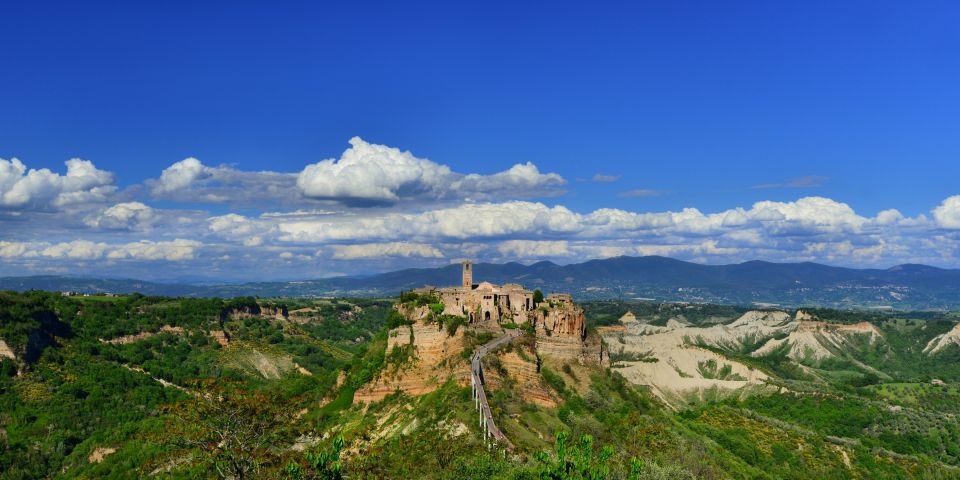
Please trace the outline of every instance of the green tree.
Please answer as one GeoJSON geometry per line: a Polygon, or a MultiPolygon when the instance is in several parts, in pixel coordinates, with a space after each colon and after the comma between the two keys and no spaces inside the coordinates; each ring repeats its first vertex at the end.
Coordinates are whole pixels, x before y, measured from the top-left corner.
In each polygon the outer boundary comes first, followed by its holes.
{"type": "Polygon", "coordinates": [[[196,393],[192,399],[167,408],[170,415],[166,432],[165,443],[195,452],[200,462],[221,478],[232,478],[238,480],[257,478],[263,467],[276,464],[277,456],[272,446],[286,443],[281,433],[282,419],[284,414],[277,399],[239,389],[234,384],[213,382],[198,382],[196,393]]]}
{"type": "Polygon", "coordinates": [[[330,448],[322,449],[318,446],[304,455],[305,464],[292,462],[286,466],[285,471],[288,477],[295,480],[339,480],[343,478],[342,470],[343,466],[340,460],[340,456],[344,443],[342,436],[336,436],[330,448]]]}
{"type": "Polygon", "coordinates": [[[533,300],[534,306],[536,306],[543,302],[544,298],[544,296],[541,290],[540,289],[536,289],[533,294],[533,300]]]}
{"type": "Polygon", "coordinates": [[[405,318],[402,314],[395,310],[392,310],[388,313],[386,321],[388,329],[394,329],[404,325],[409,325],[413,323],[405,318]]]}
{"type": "Polygon", "coordinates": [[[576,445],[568,446],[569,432],[561,431],[556,434],[555,453],[554,458],[542,451],[536,453],[535,458],[540,464],[537,470],[538,477],[542,479],[557,480],[575,479],[580,480],[601,480],[606,479],[609,473],[609,466],[607,461],[613,453],[613,449],[608,446],[603,447],[599,454],[595,456],[593,446],[594,441],[591,435],[582,435],[576,445]]]}

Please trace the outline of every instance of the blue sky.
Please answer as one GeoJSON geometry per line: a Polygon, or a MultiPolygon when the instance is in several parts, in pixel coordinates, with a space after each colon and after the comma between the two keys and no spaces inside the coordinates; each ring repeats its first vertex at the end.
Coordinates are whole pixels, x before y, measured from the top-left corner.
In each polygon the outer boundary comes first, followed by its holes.
{"type": "Polygon", "coordinates": [[[810,260],[857,266],[887,266],[910,260],[959,268],[960,185],[960,8],[951,2],[809,2],[790,5],[780,2],[482,3],[351,3],[347,4],[222,2],[34,3],[0,5],[6,39],[0,50],[0,157],[9,167],[0,177],[0,274],[56,273],[126,275],[147,278],[299,278],[446,262],[467,256],[494,261],[551,259],[560,263],[616,254],[665,254],[694,261],[721,263],[756,258],[778,261],[810,260]],[[447,221],[466,211],[465,221],[492,223],[506,215],[527,223],[473,230],[459,225],[430,229],[441,211],[447,221]],[[161,172],[190,157],[199,160],[179,183],[162,187],[161,172]],[[337,164],[355,136],[360,144],[354,176],[339,176],[337,164]],[[65,160],[89,160],[90,168],[74,165],[85,181],[64,181],[65,160]],[[26,181],[29,170],[47,168],[52,176],[26,181]],[[427,160],[453,174],[419,172],[427,160]],[[391,221],[409,226],[421,220],[425,227],[400,233],[391,221]],[[495,177],[529,161],[536,169],[495,177]],[[695,209],[703,218],[691,225],[684,209],[695,209]],[[255,276],[248,273],[251,261],[267,262],[255,276]],[[631,222],[612,224],[617,212],[632,215],[631,222]],[[370,174],[371,164],[381,175],[406,179],[399,183],[370,174]],[[718,220],[743,210],[747,220],[718,220]],[[443,190],[458,181],[458,192],[443,190]]]}

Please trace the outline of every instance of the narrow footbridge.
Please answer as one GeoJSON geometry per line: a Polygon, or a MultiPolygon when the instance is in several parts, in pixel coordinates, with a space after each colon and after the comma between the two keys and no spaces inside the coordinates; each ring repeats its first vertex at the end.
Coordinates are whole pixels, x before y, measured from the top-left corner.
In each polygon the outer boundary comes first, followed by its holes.
{"type": "Polygon", "coordinates": [[[518,330],[506,330],[506,334],[478,348],[472,357],[471,366],[471,382],[475,404],[480,416],[480,425],[484,432],[485,438],[503,446],[509,451],[515,447],[495,424],[483,386],[484,380],[481,359],[490,351],[519,337],[523,333],[518,330]]]}

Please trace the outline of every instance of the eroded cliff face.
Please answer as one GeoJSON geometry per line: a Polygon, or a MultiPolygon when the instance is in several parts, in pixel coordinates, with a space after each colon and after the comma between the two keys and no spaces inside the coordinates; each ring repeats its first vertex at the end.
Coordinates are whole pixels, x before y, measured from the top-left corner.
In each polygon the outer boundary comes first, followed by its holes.
{"type": "Polygon", "coordinates": [[[605,366],[609,366],[609,361],[600,338],[587,336],[585,316],[582,308],[570,302],[562,303],[558,302],[552,303],[546,303],[537,308],[530,317],[536,336],[536,347],[538,354],[549,356],[559,359],[575,360],[581,364],[590,363],[605,366]]]}
{"type": "Polygon", "coordinates": [[[272,317],[279,320],[288,319],[289,313],[287,307],[283,305],[277,306],[272,306],[260,305],[260,315],[272,317]]]}
{"type": "Polygon", "coordinates": [[[260,315],[260,310],[259,306],[244,306],[242,307],[235,307],[223,310],[221,313],[221,319],[240,320],[247,318],[256,317],[260,315]]]}
{"type": "Polygon", "coordinates": [[[532,353],[524,353],[525,358],[514,351],[497,354],[496,360],[485,362],[484,375],[484,380],[494,391],[502,387],[506,376],[515,382],[514,387],[524,401],[536,404],[544,407],[553,408],[557,406],[560,400],[556,393],[548,386],[539,372],[535,357],[531,358],[532,353]]]}
{"type": "Polygon", "coordinates": [[[224,310],[221,316],[225,319],[228,318],[231,320],[240,320],[246,318],[262,316],[263,317],[271,317],[280,320],[288,319],[289,313],[287,307],[283,305],[276,306],[272,305],[265,305],[258,304],[235,307],[224,310]]]}
{"type": "Polygon", "coordinates": [[[228,346],[230,343],[230,338],[226,331],[222,330],[213,330],[208,333],[214,340],[222,346],[228,346]]]}
{"type": "Polygon", "coordinates": [[[411,338],[418,362],[424,365],[437,365],[450,357],[459,355],[464,349],[464,328],[458,329],[455,335],[449,336],[447,330],[435,323],[429,324],[419,322],[407,327],[402,327],[391,332],[388,338],[387,353],[391,352],[395,348],[411,344],[411,338]]]}
{"type": "Polygon", "coordinates": [[[938,335],[929,341],[922,352],[928,355],[932,355],[951,345],[960,345],[960,322],[953,329],[943,334],[938,335]]]}
{"type": "MultiPolygon", "coordinates": [[[[355,392],[354,401],[367,403],[379,401],[398,390],[411,395],[422,395],[433,391],[449,379],[453,378],[462,385],[470,384],[469,360],[463,358],[465,328],[460,328],[453,337],[436,323],[427,324],[425,315],[412,325],[399,327],[390,331],[386,351],[388,362],[378,378],[355,392]],[[409,359],[404,363],[399,365],[389,363],[393,352],[397,352],[397,358],[404,348],[409,348],[409,359]]],[[[409,316],[418,316],[418,311],[411,311],[409,316]]]]}
{"type": "Polygon", "coordinates": [[[802,310],[791,316],[787,311],[748,311],[730,323],[695,326],[671,319],[664,327],[637,321],[632,315],[621,319],[622,325],[598,329],[612,348],[618,350],[614,368],[634,383],[649,385],[652,392],[671,405],[680,406],[693,397],[702,398],[707,392],[737,395],[741,392],[772,391],[767,375],[745,363],[719,353],[715,349],[737,351],[748,345],[763,342],[749,353],[754,357],[762,357],[776,351],[783,351],[793,361],[812,364],[841,355],[859,342],[865,340],[871,343],[883,341],[883,333],[871,323],[838,324],[822,321],[802,310]],[[728,374],[719,376],[714,366],[724,367],[728,374]]]}
{"type": "Polygon", "coordinates": [[[99,342],[117,345],[127,344],[132,343],[152,337],[160,333],[170,333],[176,335],[184,335],[184,329],[178,326],[163,325],[158,332],[141,332],[137,334],[127,335],[111,339],[99,339],[99,342]]]}
{"type": "MultiPolygon", "coordinates": [[[[448,335],[447,329],[435,322],[429,306],[397,305],[397,311],[412,324],[394,329],[389,332],[386,350],[386,365],[379,377],[355,392],[354,401],[367,403],[379,401],[398,390],[411,395],[421,395],[431,392],[451,378],[463,386],[470,383],[470,361],[462,354],[466,347],[465,331],[476,335],[488,330],[496,338],[506,334],[496,321],[462,325],[453,336],[448,335]]],[[[587,336],[584,312],[566,296],[562,296],[536,309],[530,316],[530,322],[534,329],[534,338],[524,348],[533,349],[525,353],[526,358],[510,351],[491,355],[500,369],[484,369],[485,378],[496,388],[508,377],[514,380],[521,395],[528,401],[545,406],[557,406],[558,399],[544,382],[538,369],[537,356],[545,356],[561,361],[573,361],[580,364],[608,366],[610,362],[600,336],[587,336]]]]}
{"type": "Polygon", "coordinates": [[[547,336],[566,337],[583,339],[586,333],[585,316],[583,310],[579,307],[571,305],[538,308],[533,316],[534,327],[538,334],[543,334],[547,336]]]}

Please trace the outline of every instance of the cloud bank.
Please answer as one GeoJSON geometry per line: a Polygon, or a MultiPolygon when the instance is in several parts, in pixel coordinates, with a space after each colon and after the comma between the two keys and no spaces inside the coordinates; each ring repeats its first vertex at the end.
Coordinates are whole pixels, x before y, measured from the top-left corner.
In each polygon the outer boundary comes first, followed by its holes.
{"type": "MultiPolygon", "coordinates": [[[[0,276],[51,273],[117,275],[159,279],[189,275],[228,280],[304,278],[442,264],[461,258],[495,262],[550,260],[568,262],[623,255],[663,255],[705,263],[727,263],[758,259],[777,261],[812,261],[863,267],[885,267],[900,263],[921,263],[960,268],[960,195],[950,196],[920,215],[909,216],[892,207],[866,215],[845,202],[823,196],[804,196],[788,201],[761,200],[745,205],[711,212],[692,207],[664,211],[605,207],[579,212],[564,203],[565,179],[556,173],[545,173],[529,161],[496,173],[458,172],[451,167],[394,147],[369,143],[355,136],[341,155],[304,166],[299,172],[244,171],[230,165],[209,166],[193,156],[173,163],[151,178],[120,191],[114,175],[86,160],[68,159],[65,173],[28,167],[18,159],[0,160],[0,276]]],[[[618,197],[658,196],[662,191],[640,189],[603,193],[612,204],[618,197]]],[[[776,184],[777,188],[804,188],[822,183],[822,178],[806,177],[776,184]]],[[[617,181],[617,176],[596,174],[593,182],[617,181]]]]}

